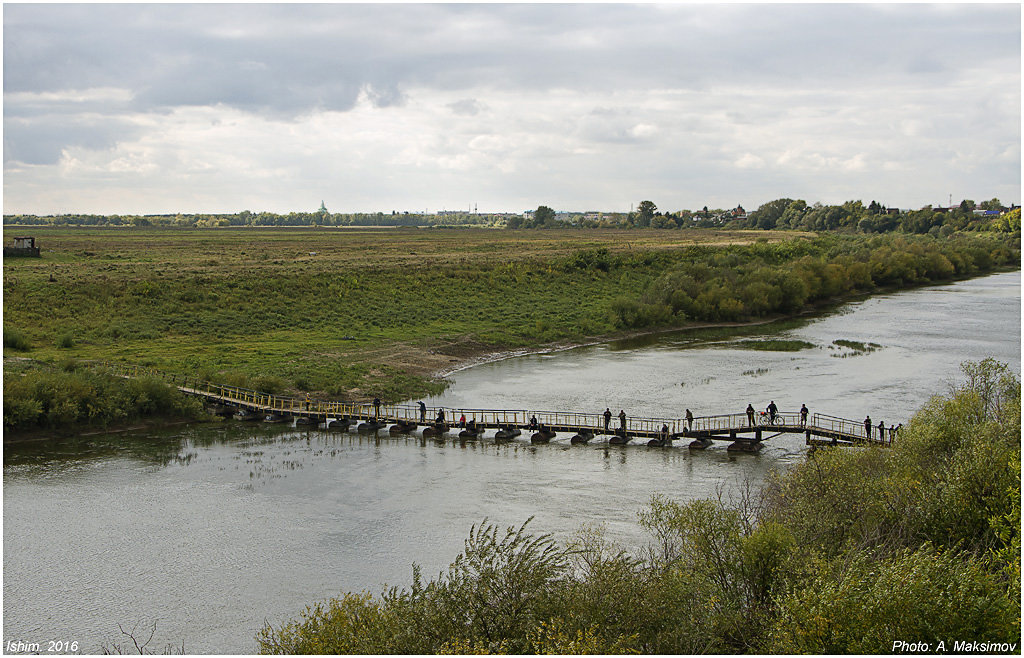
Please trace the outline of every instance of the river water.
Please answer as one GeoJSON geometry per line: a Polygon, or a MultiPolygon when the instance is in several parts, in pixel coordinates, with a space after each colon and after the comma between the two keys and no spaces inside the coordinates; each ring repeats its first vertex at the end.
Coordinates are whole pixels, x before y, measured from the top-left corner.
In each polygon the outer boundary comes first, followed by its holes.
{"type": "MultiPolygon", "coordinates": [[[[145,639],[157,624],[150,650],[183,643],[188,653],[252,653],[258,628],[296,617],[306,604],[347,591],[381,592],[385,584],[408,586],[414,561],[432,578],[458,554],[471,525],[486,518],[505,527],[535,517],[530,527],[567,540],[584,524],[603,527],[608,537],[635,551],[646,539],[635,519],[654,493],[680,501],[719,494],[728,496],[805,456],[801,435],[774,437],[760,454],[734,456],[723,445],[691,454],[684,443],[664,450],[642,446],[568,446],[568,434],[547,445],[531,446],[526,437],[505,445],[365,436],[225,422],[221,425],[78,437],[64,442],[5,446],[3,486],[3,642],[38,643],[45,652],[50,642],[77,642],[80,652],[126,642],[117,625],[145,639]]],[[[760,409],[773,399],[782,411],[795,411],[804,402],[812,412],[904,424],[925,401],[957,380],[959,362],[993,356],[1020,372],[1020,273],[1016,272],[865,299],[807,319],[745,329],[678,333],[487,363],[453,374],[453,385],[427,405],[602,412],[606,407],[635,416],[680,417],[688,407],[696,416],[740,412],[750,403],[760,409]],[[742,341],[769,339],[803,340],[814,346],[791,353],[743,349],[742,341]],[[836,339],[879,345],[869,353],[835,345],[836,339]]]]}

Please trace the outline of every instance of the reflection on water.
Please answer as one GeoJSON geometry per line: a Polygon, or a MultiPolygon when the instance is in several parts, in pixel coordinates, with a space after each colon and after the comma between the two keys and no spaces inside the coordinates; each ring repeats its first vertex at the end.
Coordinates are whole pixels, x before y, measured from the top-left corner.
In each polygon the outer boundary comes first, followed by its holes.
{"type": "MultiPolygon", "coordinates": [[[[381,591],[385,583],[406,585],[415,561],[428,577],[443,569],[461,549],[470,525],[486,517],[500,524],[517,524],[534,515],[533,528],[567,538],[584,523],[604,526],[610,537],[633,547],[643,540],[635,515],[655,493],[681,500],[735,492],[747,482],[760,482],[769,470],[804,458],[800,436],[779,436],[760,455],[729,456],[723,445],[699,454],[676,448],[568,446],[568,434],[547,445],[531,446],[525,436],[509,444],[299,431],[272,426],[227,423],[221,426],[81,437],[66,441],[4,448],[4,636],[25,641],[78,640],[86,652],[120,640],[117,625],[158,622],[151,648],[184,641],[188,652],[253,652],[253,637],[265,619],[276,623],[296,615],[306,603],[345,591],[381,591]]],[[[956,377],[959,361],[994,356],[1020,369],[1020,277],[1015,273],[865,300],[820,317],[768,327],[672,335],[503,361],[456,373],[453,387],[427,404],[488,408],[504,407],[601,411],[607,406],[640,415],[679,416],[687,406],[698,415],[741,411],[749,401],[762,408],[772,398],[786,411],[806,402],[811,411],[903,423],[922,402],[956,377]],[[767,352],[737,349],[733,341],[775,337],[808,341],[816,347],[796,352],[767,352]],[[833,345],[837,339],[881,344],[876,352],[854,355],[833,345]]]]}

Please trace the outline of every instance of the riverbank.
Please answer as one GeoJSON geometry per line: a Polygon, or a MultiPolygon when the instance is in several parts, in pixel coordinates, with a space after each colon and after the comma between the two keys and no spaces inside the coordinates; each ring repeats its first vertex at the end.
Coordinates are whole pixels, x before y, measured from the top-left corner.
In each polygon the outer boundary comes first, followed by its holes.
{"type": "Polygon", "coordinates": [[[5,355],[22,355],[55,365],[78,361],[111,361],[144,366],[271,393],[308,394],[322,399],[399,401],[440,393],[444,376],[480,362],[662,332],[722,326],[753,326],[800,314],[859,295],[980,275],[1008,263],[1019,263],[1019,236],[956,235],[952,237],[816,235],[790,232],[650,231],[356,231],[123,231],[115,242],[105,231],[54,229],[45,236],[49,247],[42,259],[4,261],[5,355]]]}
{"type": "Polygon", "coordinates": [[[814,317],[848,303],[897,292],[937,285],[943,285],[1004,272],[1017,272],[1020,268],[998,268],[990,272],[976,276],[960,276],[944,282],[929,282],[907,287],[887,286],[874,291],[854,293],[814,303],[811,307],[792,314],[779,314],[766,318],[741,322],[692,322],[685,325],[619,332],[586,338],[576,341],[561,342],[529,348],[494,350],[482,345],[467,345],[462,348],[461,358],[451,359],[452,364],[432,371],[428,362],[419,365],[432,379],[443,379],[460,371],[476,366],[534,354],[548,354],[597,345],[654,336],[717,329],[738,329],[763,326],[795,319],[814,317]]]}

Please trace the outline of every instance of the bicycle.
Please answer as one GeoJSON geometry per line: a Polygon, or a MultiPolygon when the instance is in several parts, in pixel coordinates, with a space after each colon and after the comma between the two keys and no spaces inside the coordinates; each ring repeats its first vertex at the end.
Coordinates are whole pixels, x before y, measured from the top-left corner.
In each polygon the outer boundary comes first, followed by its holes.
{"type": "Polygon", "coordinates": [[[777,414],[773,419],[767,411],[762,411],[757,414],[756,420],[758,425],[763,427],[772,426],[780,426],[784,424],[781,415],[777,414]]]}

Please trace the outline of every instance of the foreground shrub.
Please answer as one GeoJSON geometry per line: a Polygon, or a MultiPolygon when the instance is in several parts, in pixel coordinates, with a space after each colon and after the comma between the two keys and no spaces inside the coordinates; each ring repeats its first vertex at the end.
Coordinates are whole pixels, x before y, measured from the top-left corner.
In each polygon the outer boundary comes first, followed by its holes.
{"type": "Polygon", "coordinates": [[[822,654],[849,653],[874,654],[895,652],[893,641],[900,640],[929,643],[934,649],[943,641],[948,651],[954,651],[953,641],[972,640],[1015,643],[1019,647],[1019,601],[1010,600],[1005,589],[972,557],[953,551],[940,551],[927,544],[915,551],[903,550],[884,559],[876,559],[863,553],[853,553],[847,559],[815,563],[813,575],[790,592],[781,602],[776,625],[769,637],[767,651],[771,653],[799,653],[822,654]]]}

